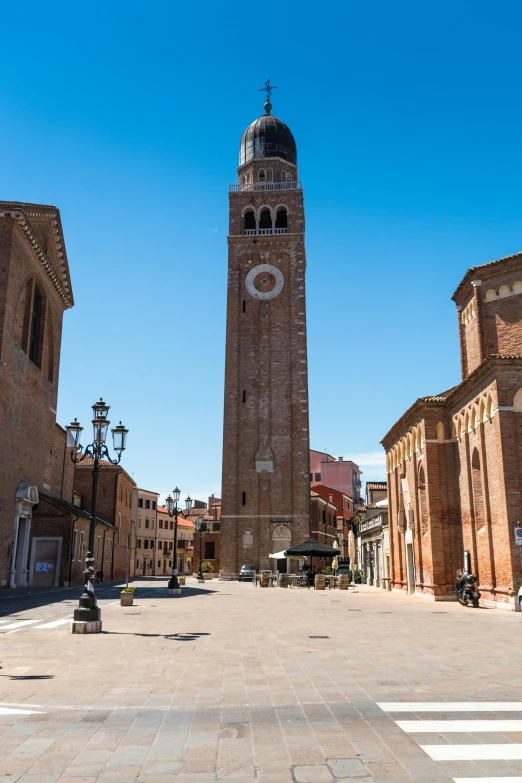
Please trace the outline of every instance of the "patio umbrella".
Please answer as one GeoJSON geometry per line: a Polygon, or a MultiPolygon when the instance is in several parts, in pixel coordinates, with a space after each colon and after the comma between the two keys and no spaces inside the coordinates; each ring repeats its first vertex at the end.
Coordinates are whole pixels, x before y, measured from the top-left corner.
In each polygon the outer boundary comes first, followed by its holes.
{"type": "Polygon", "coordinates": [[[339,554],[338,549],[319,542],[315,539],[311,538],[300,544],[292,547],[286,550],[287,556],[297,555],[302,557],[305,556],[314,556],[327,558],[331,558],[335,557],[339,554]]]}

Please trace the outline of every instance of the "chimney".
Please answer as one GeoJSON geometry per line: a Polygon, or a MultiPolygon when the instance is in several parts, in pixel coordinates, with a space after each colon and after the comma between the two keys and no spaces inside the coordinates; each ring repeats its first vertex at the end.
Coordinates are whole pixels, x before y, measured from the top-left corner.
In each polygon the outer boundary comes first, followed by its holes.
{"type": "Polygon", "coordinates": [[[338,461],[341,462],[343,462],[343,458],[341,455],[339,458],[338,456],[338,461]]]}

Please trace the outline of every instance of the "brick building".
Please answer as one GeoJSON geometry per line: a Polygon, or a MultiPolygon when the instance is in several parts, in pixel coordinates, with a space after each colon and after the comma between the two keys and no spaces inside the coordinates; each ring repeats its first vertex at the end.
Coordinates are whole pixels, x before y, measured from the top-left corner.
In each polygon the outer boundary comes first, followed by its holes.
{"type": "Polygon", "coordinates": [[[522,582],[521,548],[515,545],[514,528],[521,521],[522,469],[522,253],[467,270],[453,297],[457,308],[460,345],[462,380],[456,387],[435,396],[420,398],[395,424],[382,441],[386,451],[390,513],[390,550],[393,588],[438,599],[454,598],[456,570],[464,566],[464,552],[468,552],[472,571],[477,575],[483,604],[515,609],[516,594],[522,582]]]}
{"type": "Polygon", "coordinates": [[[34,537],[32,523],[34,511],[39,502],[41,492],[57,498],[67,495],[71,478],[70,465],[63,468],[66,445],[65,431],[56,425],[56,412],[63,312],[74,304],[59,210],[53,206],[1,201],[0,206],[0,541],[0,587],[13,587],[31,585],[34,576],[41,573],[41,562],[52,571],[53,584],[63,580],[62,556],[60,552],[60,536],[42,534],[37,542],[34,537]]]}
{"type": "MultiPolygon", "coordinates": [[[[333,547],[336,542],[339,543],[339,534],[337,528],[337,517],[338,509],[336,505],[328,500],[322,497],[314,490],[310,490],[311,536],[321,543],[333,547]]],[[[313,557],[313,564],[314,570],[322,570],[327,566],[332,564],[332,558],[323,558],[313,557]]],[[[279,551],[283,550],[282,546],[279,551]]]]}
{"type": "Polygon", "coordinates": [[[340,553],[340,559],[345,559],[348,555],[347,549],[348,545],[348,534],[352,526],[351,521],[354,512],[352,499],[342,491],[320,484],[314,484],[313,492],[333,504],[336,508],[336,527],[340,553]]]}
{"type": "MultiPolygon", "coordinates": [[[[100,580],[106,581],[124,579],[127,571],[127,562],[129,562],[129,577],[135,576],[134,565],[135,561],[136,533],[133,517],[132,503],[135,482],[123,468],[102,460],[99,473],[96,511],[98,520],[95,535],[94,555],[95,559],[95,570],[100,580]]],[[[91,513],[92,474],[93,466],[92,458],[86,457],[76,468],[74,483],[75,492],[81,495],[81,510],[91,513]]],[[[78,528],[73,545],[73,552],[76,544],[77,554],[73,559],[81,564],[81,529],[78,528]]],[[[85,538],[85,547],[88,543],[88,531],[85,538]]]]}
{"type": "Polygon", "coordinates": [[[242,563],[252,563],[257,569],[270,568],[269,554],[274,551],[274,532],[283,528],[288,546],[305,540],[309,532],[309,441],[305,282],[306,263],[304,237],[305,223],[303,193],[298,176],[296,144],[288,126],[270,114],[272,106],[267,99],[264,114],[247,128],[241,139],[237,184],[230,187],[227,317],[220,569],[221,579],[237,578],[242,563]]]}

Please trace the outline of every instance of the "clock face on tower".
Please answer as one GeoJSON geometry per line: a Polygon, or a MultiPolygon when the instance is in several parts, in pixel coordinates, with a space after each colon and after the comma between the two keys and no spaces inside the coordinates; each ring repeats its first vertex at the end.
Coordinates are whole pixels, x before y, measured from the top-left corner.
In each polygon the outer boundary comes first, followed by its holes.
{"type": "Polygon", "coordinates": [[[258,299],[265,300],[275,297],[280,293],[284,285],[284,278],[280,270],[275,266],[268,264],[261,264],[250,270],[246,278],[246,287],[251,296],[258,299]]]}

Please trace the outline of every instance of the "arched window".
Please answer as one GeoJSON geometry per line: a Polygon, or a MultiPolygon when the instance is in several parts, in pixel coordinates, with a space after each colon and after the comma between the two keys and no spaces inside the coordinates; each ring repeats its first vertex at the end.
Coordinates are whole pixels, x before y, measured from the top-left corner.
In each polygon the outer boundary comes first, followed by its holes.
{"type": "Polygon", "coordinates": [[[462,433],[462,422],[460,416],[457,421],[456,430],[456,437],[460,440],[462,433]]]}
{"type": "Polygon", "coordinates": [[[277,210],[275,226],[276,229],[287,229],[288,225],[287,220],[287,212],[285,208],[281,208],[277,210]]]}
{"type": "Polygon", "coordinates": [[[486,293],[485,298],[487,302],[495,300],[497,295],[495,289],[489,289],[486,293]]]}
{"type": "Polygon", "coordinates": [[[256,230],[256,225],[255,214],[253,210],[250,210],[244,213],[244,231],[256,230]]]}
{"type": "Polygon", "coordinates": [[[437,440],[440,443],[444,443],[445,438],[444,425],[442,421],[439,421],[436,426],[437,440]]]}
{"type": "Polygon", "coordinates": [[[502,285],[499,290],[499,296],[502,298],[509,296],[511,293],[511,291],[508,285],[502,285]]]}
{"type": "Polygon", "coordinates": [[[286,178],[287,182],[292,182],[292,174],[291,172],[287,172],[286,174],[286,178]]]}
{"type": "Polygon", "coordinates": [[[515,412],[522,412],[522,388],[518,389],[514,397],[513,403],[513,407],[515,412]]]}
{"type": "Polygon", "coordinates": [[[486,403],[486,409],[485,413],[487,420],[491,420],[493,413],[493,406],[492,399],[491,395],[488,395],[486,403]]]}
{"type": "Polygon", "coordinates": [[[261,211],[259,226],[260,229],[272,229],[272,219],[271,214],[269,209],[266,208],[261,211]]]}
{"type": "Polygon", "coordinates": [[[265,171],[264,169],[260,169],[258,175],[258,181],[264,183],[266,178],[265,171]]]}
{"type": "Polygon", "coordinates": [[[464,433],[466,433],[470,431],[469,426],[469,415],[467,411],[464,418],[464,433]]]}
{"type": "Polygon", "coordinates": [[[483,397],[480,401],[479,408],[479,414],[478,421],[483,423],[486,419],[485,414],[485,406],[483,397]]]}

